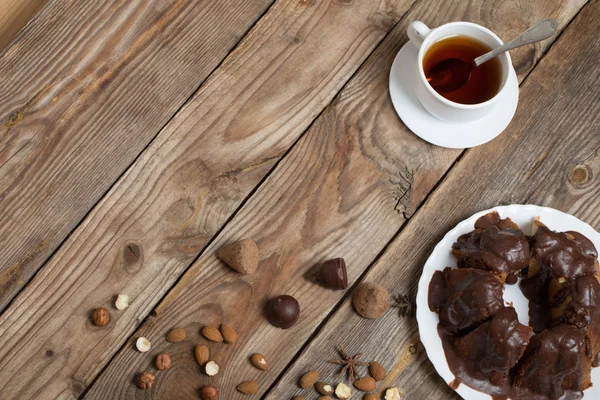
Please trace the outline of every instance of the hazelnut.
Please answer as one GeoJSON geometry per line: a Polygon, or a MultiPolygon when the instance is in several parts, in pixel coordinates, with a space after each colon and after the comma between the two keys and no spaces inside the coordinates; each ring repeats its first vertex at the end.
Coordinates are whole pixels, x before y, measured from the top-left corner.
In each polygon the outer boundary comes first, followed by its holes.
{"type": "Polygon", "coordinates": [[[210,361],[205,364],[205,371],[208,376],[213,376],[217,375],[218,371],[219,371],[219,367],[217,363],[213,361],[210,361]]]}
{"type": "Polygon", "coordinates": [[[151,347],[151,343],[145,337],[141,337],[136,340],[136,348],[141,352],[145,352],[149,351],[151,347]]]}
{"type": "Polygon", "coordinates": [[[351,388],[343,383],[339,383],[336,388],[335,393],[338,398],[343,400],[348,399],[351,397],[352,392],[351,388]]]}
{"type": "Polygon", "coordinates": [[[155,362],[156,368],[159,370],[166,370],[170,368],[171,366],[171,359],[169,355],[170,354],[162,353],[157,355],[155,362]]]}
{"type": "Polygon", "coordinates": [[[109,311],[105,308],[101,307],[95,309],[92,314],[92,320],[94,325],[99,326],[104,326],[108,324],[110,320],[110,316],[109,311]]]}
{"type": "Polygon", "coordinates": [[[385,400],[402,400],[401,394],[397,388],[390,388],[386,390],[385,396],[385,400]]]}
{"type": "Polygon", "coordinates": [[[119,310],[125,310],[129,305],[129,296],[125,294],[118,294],[118,295],[115,301],[115,307],[119,310]]]}
{"type": "Polygon", "coordinates": [[[212,385],[207,385],[202,388],[201,393],[202,400],[217,400],[218,396],[218,391],[216,387],[212,385]]]}
{"type": "Polygon", "coordinates": [[[152,386],[155,382],[155,377],[152,373],[148,372],[144,372],[138,376],[137,381],[137,386],[142,389],[147,389],[152,387],[152,386]]]}

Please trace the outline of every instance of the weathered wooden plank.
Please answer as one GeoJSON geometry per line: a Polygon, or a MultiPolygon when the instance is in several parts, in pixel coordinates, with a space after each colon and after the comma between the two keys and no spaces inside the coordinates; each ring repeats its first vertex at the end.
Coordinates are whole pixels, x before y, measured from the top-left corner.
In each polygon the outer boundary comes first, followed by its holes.
{"type": "Polygon", "coordinates": [[[13,39],[17,34],[27,23],[30,19],[46,2],[46,0],[0,0],[0,51],[2,51],[13,39]]]}
{"type": "MultiPolygon", "coordinates": [[[[156,310],[156,314],[136,332],[133,338],[117,355],[88,393],[87,398],[162,398],[195,393],[204,384],[211,382],[219,386],[223,399],[240,399],[245,397],[235,391],[236,385],[246,379],[258,379],[263,394],[344,293],[324,290],[307,279],[314,267],[327,258],[343,256],[348,260],[350,281],[355,281],[392,237],[452,162],[458,153],[430,146],[409,132],[401,125],[390,104],[387,91],[389,67],[401,44],[406,42],[405,27],[413,18],[420,18],[433,25],[454,19],[469,19],[487,23],[476,14],[484,9],[494,16],[493,8],[503,9],[504,4],[490,1],[464,4],[441,16],[432,2],[417,3],[402,23],[398,25],[331,106],[326,110],[220,234],[156,310]],[[220,375],[212,379],[203,376],[191,355],[194,344],[202,341],[198,330],[205,324],[223,323],[233,324],[239,331],[241,337],[235,345],[211,345],[211,350],[222,369],[220,375]],[[241,277],[224,266],[215,256],[215,251],[224,244],[243,237],[250,237],[258,241],[262,260],[258,274],[241,277]],[[273,328],[262,318],[262,306],[269,297],[283,293],[295,295],[303,306],[299,324],[286,332],[273,328]],[[131,382],[139,372],[152,368],[152,357],[162,351],[168,351],[176,361],[170,371],[157,373],[157,385],[149,392],[140,391],[131,382]],[[178,344],[167,344],[163,336],[173,325],[187,328],[189,340],[178,344]],[[266,355],[271,367],[268,372],[258,372],[247,360],[254,351],[266,355]],[[150,354],[141,354],[132,349],[131,343],[137,336],[147,336],[155,345],[150,354]]],[[[578,9],[571,4],[564,8],[539,2],[521,25],[528,25],[551,12],[564,26],[578,9]]],[[[514,20],[496,27],[503,36],[513,36],[514,20]]],[[[284,399],[296,388],[294,384],[272,398],[284,399]]],[[[532,66],[518,57],[535,57],[531,51],[517,56],[518,63],[532,66]]],[[[337,336],[348,335],[351,331],[336,331],[337,336]]]]}
{"type": "MultiPolygon", "coordinates": [[[[19,296],[0,319],[0,359],[13,359],[13,368],[0,370],[0,398],[27,398],[42,388],[48,396],[72,392],[78,395],[124,342],[227,219],[348,80],[410,5],[410,1],[364,2],[290,2],[286,0],[275,4],[231,55],[203,86],[197,95],[166,128],[19,296]],[[90,310],[100,305],[110,306],[112,294],[127,293],[132,299],[132,305],[123,313],[113,312],[112,322],[104,329],[93,328],[88,321],[90,310]]],[[[185,398],[189,386],[182,386],[179,394],[185,398]]]]}
{"type": "MultiPolygon", "coordinates": [[[[596,229],[600,228],[598,173],[600,169],[600,123],[598,119],[600,88],[596,83],[600,80],[600,68],[592,62],[600,56],[600,41],[593,31],[600,22],[600,2],[595,0],[585,7],[522,86],[520,108],[507,132],[489,144],[468,151],[439,187],[416,213],[366,276],[364,280],[383,283],[393,293],[415,293],[422,266],[433,248],[446,232],[463,219],[480,210],[507,203],[530,203],[550,206],[573,214],[593,225],[596,229]]],[[[267,398],[278,400],[299,392],[296,381],[308,367],[320,370],[332,380],[336,367],[325,362],[334,355],[334,346],[343,340],[349,352],[365,351],[365,360],[377,359],[391,371],[388,378],[378,386],[381,390],[393,386],[400,387],[408,399],[459,399],[436,374],[419,341],[416,321],[412,318],[401,318],[393,309],[380,320],[366,321],[357,316],[351,308],[350,299],[346,299],[340,309],[311,343],[267,398]]]]}
{"type": "Polygon", "coordinates": [[[0,57],[0,244],[2,251],[0,262],[0,311],[7,304],[158,132],[269,6],[273,0],[258,0],[227,2],[180,0],[147,1],[143,0],[75,1],[56,0],[48,4],[0,57]]]}

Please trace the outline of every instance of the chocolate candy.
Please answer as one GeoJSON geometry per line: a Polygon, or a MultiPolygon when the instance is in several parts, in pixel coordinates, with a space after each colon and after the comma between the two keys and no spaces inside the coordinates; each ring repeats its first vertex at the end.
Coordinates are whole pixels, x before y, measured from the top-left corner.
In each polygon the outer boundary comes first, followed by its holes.
{"type": "Polygon", "coordinates": [[[347,288],[348,284],[346,266],[345,262],[343,258],[334,258],[336,259],[329,260],[323,263],[319,271],[318,280],[324,287],[336,290],[342,290],[347,288]]]}
{"type": "Polygon", "coordinates": [[[269,300],[266,305],[266,316],[268,320],[273,326],[284,329],[287,329],[293,326],[298,320],[300,312],[300,307],[298,302],[294,297],[287,295],[281,295],[269,300]]]}

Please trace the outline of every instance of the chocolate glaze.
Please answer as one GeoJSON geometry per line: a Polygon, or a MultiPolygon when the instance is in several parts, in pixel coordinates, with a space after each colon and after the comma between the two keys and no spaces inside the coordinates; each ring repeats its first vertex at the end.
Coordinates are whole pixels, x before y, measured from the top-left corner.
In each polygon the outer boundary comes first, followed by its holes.
{"type": "Polygon", "coordinates": [[[528,388],[535,392],[545,394],[552,400],[565,398],[565,389],[574,389],[574,395],[581,395],[582,380],[585,376],[589,376],[589,359],[587,354],[583,332],[575,327],[569,325],[561,324],[534,337],[517,368],[517,374],[514,381],[515,386],[528,388]]]}
{"type": "Polygon", "coordinates": [[[597,250],[594,245],[587,237],[580,233],[575,231],[567,231],[564,232],[572,236],[574,241],[576,241],[584,253],[585,254],[592,257],[597,258],[598,254],[597,250]]]}
{"type": "MultiPolygon", "coordinates": [[[[459,259],[458,266],[462,268],[467,267],[485,269],[500,274],[518,271],[528,266],[530,253],[528,241],[522,231],[510,228],[499,229],[496,225],[490,225],[483,229],[477,229],[469,233],[460,236],[457,241],[453,245],[453,254],[459,259]]],[[[476,226],[483,226],[482,222],[476,226]]]]}
{"type": "Polygon", "coordinates": [[[529,324],[533,329],[536,334],[551,326],[551,308],[548,302],[548,287],[552,277],[548,268],[542,268],[538,274],[532,277],[524,279],[520,282],[520,288],[525,297],[529,300],[529,324]]]}
{"type": "Polygon", "coordinates": [[[553,277],[561,277],[572,278],[583,275],[595,273],[596,260],[594,254],[596,254],[595,247],[582,235],[575,232],[577,235],[570,233],[575,239],[570,239],[564,232],[555,232],[544,226],[540,226],[530,240],[531,250],[532,256],[543,266],[549,267],[553,277]]]}
{"type": "Polygon", "coordinates": [[[439,313],[441,323],[445,325],[448,331],[455,333],[464,332],[490,317],[503,307],[502,288],[501,282],[491,273],[483,270],[465,269],[460,270],[447,267],[444,272],[436,271],[430,283],[429,292],[429,308],[439,313]]]}
{"type": "Polygon", "coordinates": [[[342,290],[347,288],[348,284],[346,264],[343,258],[336,258],[324,262],[321,266],[319,270],[318,280],[324,287],[336,290],[342,290]]]}

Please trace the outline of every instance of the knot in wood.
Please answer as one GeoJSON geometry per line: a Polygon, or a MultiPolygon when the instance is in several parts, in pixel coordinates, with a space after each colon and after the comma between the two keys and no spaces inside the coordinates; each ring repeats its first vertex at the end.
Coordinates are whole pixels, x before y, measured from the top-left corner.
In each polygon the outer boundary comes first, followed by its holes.
{"type": "Polygon", "coordinates": [[[584,186],[591,181],[592,177],[592,171],[587,165],[583,164],[584,165],[578,165],[573,168],[569,173],[569,179],[571,183],[577,187],[584,186]]]}

